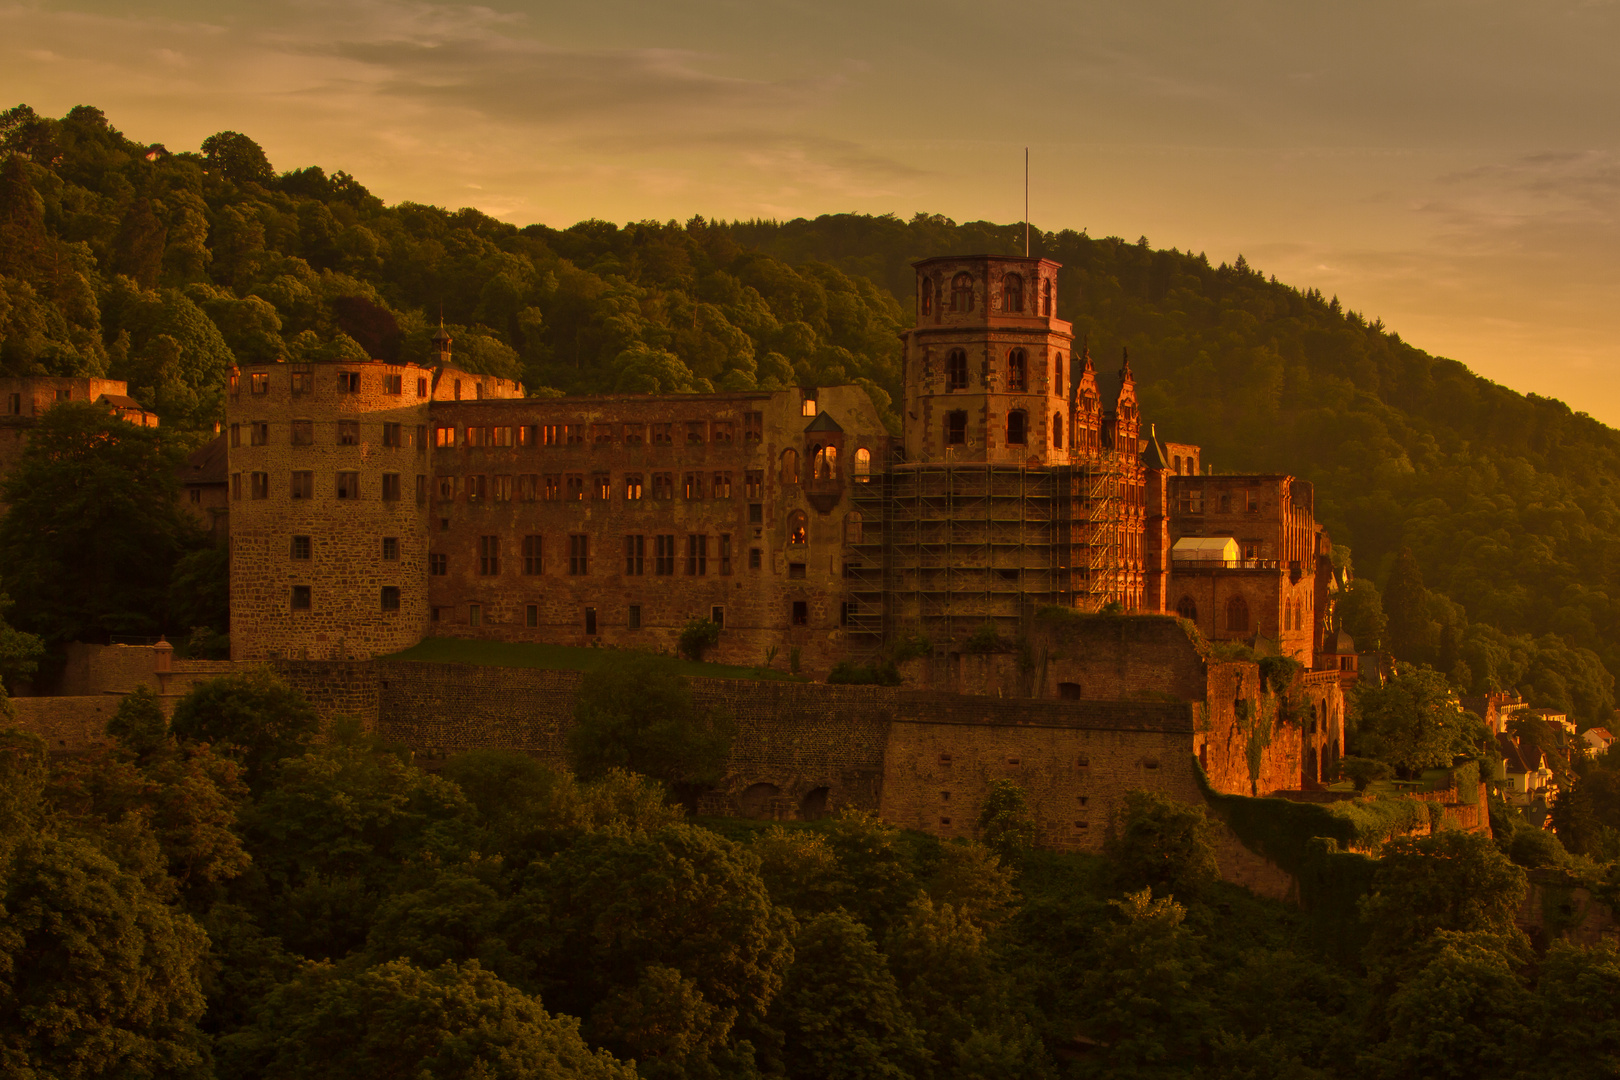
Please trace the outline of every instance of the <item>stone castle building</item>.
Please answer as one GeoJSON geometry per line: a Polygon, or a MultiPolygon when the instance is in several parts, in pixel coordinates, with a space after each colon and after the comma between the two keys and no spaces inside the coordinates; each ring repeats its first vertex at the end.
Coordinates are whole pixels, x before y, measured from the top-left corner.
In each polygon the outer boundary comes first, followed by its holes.
{"type": "MultiPolygon", "coordinates": [[[[796,662],[812,675],[922,635],[945,664],[988,627],[1002,643],[1023,637],[1041,608],[1180,615],[1209,639],[1267,643],[1313,667],[1339,667],[1329,541],[1314,520],[1311,484],[1283,475],[1208,475],[1197,446],[1161,441],[1141,417],[1130,362],[1102,371],[1056,310],[1058,263],[1036,258],[955,255],[916,263],[915,325],[902,335],[901,436],[893,437],[860,387],[838,386],[721,394],[528,398],[519,384],[454,368],[449,337],[440,333],[436,364],[344,363],[246,365],[232,373],[224,431],[182,468],[183,498],[200,522],[230,536],[233,659],[355,659],[397,652],[431,636],[670,650],[689,619],[709,618],[723,627],[712,659],[741,664],[796,662]]],[[[20,450],[32,419],[57,399],[100,399],[138,423],[157,423],[109,380],[0,380],[0,474],[20,450]]]]}

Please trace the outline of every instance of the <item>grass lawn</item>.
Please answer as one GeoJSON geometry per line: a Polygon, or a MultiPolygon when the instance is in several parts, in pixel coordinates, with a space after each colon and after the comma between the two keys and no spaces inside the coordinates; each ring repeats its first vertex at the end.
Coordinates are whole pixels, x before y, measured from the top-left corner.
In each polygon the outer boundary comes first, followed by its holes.
{"type": "MultiPolygon", "coordinates": [[[[609,670],[621,664],[630,653],[623,650],[438,637],[426,639],[411,648],[383,658],[391,660],[583,671],[609,670]]],[[[669,670],[684,676],[726,679],[759,680],[763,679],[792,680],[798,678],[777,670],[694,662],[673,656],[655,655],[656,659],[669,670]]]]}

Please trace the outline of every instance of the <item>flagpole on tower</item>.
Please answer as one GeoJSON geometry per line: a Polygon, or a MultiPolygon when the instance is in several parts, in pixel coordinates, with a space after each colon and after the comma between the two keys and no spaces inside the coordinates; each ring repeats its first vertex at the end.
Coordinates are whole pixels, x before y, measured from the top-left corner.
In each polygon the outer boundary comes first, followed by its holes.
{"type": "Polygon", "coordinates": [[[1025,253],[1026,259],[1030,254],[1029,231],[1029,149],[1026,145],[1025,152],[1025,208],[1024,221],[1026,234],[1025,239],[1025,253]]]}

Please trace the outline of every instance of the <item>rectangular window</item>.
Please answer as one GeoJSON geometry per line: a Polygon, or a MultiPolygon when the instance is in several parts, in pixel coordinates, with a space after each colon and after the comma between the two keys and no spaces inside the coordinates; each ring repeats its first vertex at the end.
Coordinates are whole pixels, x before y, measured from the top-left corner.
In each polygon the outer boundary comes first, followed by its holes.
{"type": "Polygon", "coordinates": [[[466,476],[466,497],[469,502],[479,502],[486,499],[488,491],[487,477],[482,474],[466,476]]]}
{"type": "Polygon", "coordinates": [[[628,423],[623,425],[623,440],[626,445],[643,445],[645,441],[645,435],[646,425],[639,423],[628,423]]]}
{"type": "Polygon", "coordinates": [[[294,471],[291,475],[291,489],[290,494],[292,499],[310,499],[314,497],[313,488],[313,471],[294,471]]]}
{"type": "Polygon", "coordinates": [[[465,430],[465,445],[470,448],[487,446],[488,442],[487,434],[489,429],[469,425],[465,430]]]}
{"type": "Polygon", "coordinates": [[[401,497],[401,474],[393,473],[384,473],[382,477],[382,500],[387,501],[399,501],[401,497]]]}
{"type": "Polygon", "coordinates": [[[336,474],[335,494],[338,499],[359,499],[359,473],[355,471],[341,471],[336,474]]]}
{"type": "Polygon", "coordinates": [[[631,576],[639,576],[644,575],[645,537],[641,535],[626,535],[625,540],[625,574],[631,576]]]}
{"type": "Polygon", "coordinates": [[[435,553],[429,555],[430,574],[434,576],[443,576],[447,575],[447,554],[435,553]]]}
{"type": "Polygon", "coordinates": [[[291,536],[290,559],[304,561],[310,559],[312,554],[312,542],[310,536],[291,536]]]}
{"type": "Polygon", "coordinates": [[[674,474],[667,472],[652,473],[652,498],[656,500],[663,499],[674,499],[674,474]]]}
{"type": "Polygon", "coordinates": [[[469,624],[472,626],[481,626],[483,623],[483,617],[482,606],[479,604],[471,604],[469,607],[469,624]]]}
{"type": "Polygon", "coordinates": [[[392,395],[403,395],[403,376],[400,374],[384,374],[383,381],[384,393],[392,395]]]}
{"type": "Polygon", "coordinates": [[[711,607],[710,620],[723,630],[724,624],[724,607],[716,605],[711,607]]]}
{"type": "Polygon", "coordinates": [[[314,425],[312,420],[293,420],[291,427],[291,441],[293,446],[308,446],[314,444],[314,425]]]}
{"type": "Polygon", "coordinates": [[[251,498],[256,500],[269,498],[269,474],[265,472],[252,472],[251,477],[251,498]]]}
{"type": "Polygon", "coordinates": [[[242,494],[241,473],[235,473],[231,477],[232,500],[241,500],[242,494]]]}
{"type": "Polygon", "coordinates": [[[8,412],[13,415],[20,415],[22,410],[21,405],[22,398],[20,393],[11,393],[8,399],[8,412]]]}
{"type": "Polygon", "coordinates": [[[417,474],[415,480],[415,496],[417,504],[425,504],[427,501],[428,485],[428,477],[424,474],[417,474]]]}
{"type": "Polygon", "coordinates": [[[720,566],[719,573],[724,576],[728,576],[732,573],[731,554],[731,534],[721,534],[718,539],[718,554],[720,566]]]}
{"type": "Polygon", "coordinates": [[[497,502],[506,502],[511,500],[512,494],[512,477],[508,475],[496,475],[491,478],[491,498],[497,502]]]}
{"type": "Polygon", "coordinates": [[[608,501],[611,497],[611,483],[609,473],[598,473],[592,475],[592,498],[597,501],[608,501]]]}
{"type": "Polygon", "coordinates": [[[499,574],[500,567],[499,550],[499,536],[486,535],[479,538],[479,576],[494,576],[499,574]]]}
{"type": "Polygon", "coordinates": [[[383,423],[383,430],[382,445],[386,448],[399,448],[403,446],[403,429],[400,423],[383,423]]]}
{"type": "Polygon", "coordinates": [[[629,605],[627,616],[627,628],[632,630],[641,628],[641,605],[629,605]]]}
{"type": "Polygon", "coordinates": [[[360,372],[338,372],[339,393],[358,394],[360,389],[360,372]]]}
{"type": "Polygon", "coordinates": [[[686,426],[686,444],[701,444],[706,442],[706,421],[687,421],[686,426]]]}
{"type": "Polygon", "coordinates": [[[728,471],[718,471],[713,474],[711,486],[711,496],[715,499],[730,499],[732,495],[732,473],[728,471]]]}
{"type": "Polygon", "coordinates": [[[700,500],[704,498],[703,487],[703,474],[687,472],[683,476],[683,497],[688,500],[700,500]]]}
{"type": "Polygon", "coordinates": [[[673,445],[673,423],[655,423],[651,425],[652,431],[652,444],[656,446],[668,446],[673,445]]]}
{"type": "Polygon", "coordinates": [[[434,623],[440,622],[442,618],[442,612],[445,610],[437,606],[430,607],[430,621],[434,623]]]}
{"type": "Polygon", "coordinates": [[[763,498],[764,486],[764,474],[762,470],[746,470],[745,475],[745,498],[752,500],[758,500],[763,498]]]}
{"type": "Polygon", "coordinates": [[[758,570],[762,568],[762,548],[755,547],[750,549],[749,556],[749,568],[753,570],[758,570]]]}
{"type": "Polygon", "coordinates": [[[566,445],[583,445],[586,440],[586,430],[584,424],[566,424],[565,429],[565,439],[566,445]]]}
{"type": "Polygon", "coordinates": [[[525,536],[522,543],[523,574],[527,576],[537,576],[543,574],[543,541],[540,535],[529,534],[525,536]]]}
{"type": "Polygon", "coordinates": [[[806,417],[814,417],[818,415],[818,407],[817,400],[811,393],[804,397],[802,404],[802,415],[806,417]]]}
{"type": "Polygon", "coordinates": [[[509,426],[494,427],[491,445],[498,447],[511,447],[513,443],[513,428],[509,426]]]}
{"type": "Polygon", "coordinates": [[[763,412],[744,412],[743,417],[743,435],[745,443],[761,443],[763,438],[763,412]]]}
{"type": "Polygon", "coordinates": [[[396,612],[400,610],[400,588],[396,586],[382,586],[381,591],[381,610],[387,612],[396,612]]]}
{"type": "Polygon", "coordinates": [[[438,500],[443,501],[450,501],[454,499],[456,487],[456,478],[452,476],[440,476],[438,480],[438,500]]]}
{"type": "Polygon", "coordinates": [[[456,444],[456,428],[452,426],[436,426],[434,430],[435,446],[441,448],[453,448],[456,444]]]}
{"type": "Polygon", "coordinates": [[[526,606],[525,620],[526,626],[531,628],[538,627],[539,611],[539,605],[531,604],[526,606]]]}
{"type": "Polygon", "coordinates": [[[595,607],[587,607],[584,609],[585,619],[585,631],[587,635],[594,635],[598,632],[597,621],[597,613],[595,607]]]}
{"type": "Polygon", "coordinates": [[[382,540],[382,558],[387,561],[397,561],[400,557],[399,541],[397,537],[384,537],[382,540]]]}
{"type": "Polygon", "coordinates": [[[569,538],[569,575],[574,576],[583,576],[588,574],[589,553],[588,544],[588,536],[584,534],[571,534],[569,538]]]}
{"type": "Polygon", "coordinates": [[[763,524],[763,504],[759,503],[751,503],[749,506],[749,520],[750,524],[763,524]]]}
{"type": "Polygon", "coordinates": [[[808,625],[808,601],[793,601],[791,609],[791,624],[797,626],[808,625]]]}
{"type": "Polygon", "coordinates": [[[314,372],[312,367],[295,367],[292,372],[291,381],[291,389],[294,394],[300,394],[312,392],[314,388],[314,372]]]}
{"type": "Polygon", "coordinates": [[[269,426],[267,422],[252,422],[250,426],[250,444],[254,446],[262,446],[267,445],[269,440],[268,435],[269,426]]]}
{"type": "Polygon", "coordinates": [[[558,474],[546,474],[544,478],[544,500],[549,501],[559,501],[562,496],[562,477],[558,474]]]}
{"type": "Polygon", "coordinates": [[[547,446],[559,445],[561,441],[560,433],[561,429],[558,424],[542,425],[540,429],[541,437],[541,444],[547,446]]]}
{"type": "Polygon", "coordinates": [[[312,609],[312,593],[311,586],[305,585],[294,585],[291,589],[291,608],[295,611],[308,611],[312,609]]]}
{"type": "Polygon", "coordinates": [[[731,445],[734,437],[734,423],[730,421],[714,421],[712,427],[712,442],[731,445]]]}
{"type": "Polygon", "coordinates": [[[675,571],[675,536],[671,534],[661,534],[655,536],[654,571],[656,575],[664,576],[673,575],[675,571]]]}
{"type": "Polygon", "coordinates": [[[566,474],[566,501],[585,501],[585,481],[584,474],[566,474]]]}
{"type": "Polygon", "coordinates": [[[357,421],[347,421],[339,420],[338,425],[338,445],[359,445],[359,425],[357,421]]]}
{"type": "Polygon", "coordinates": [[[688,534],[686,546],[686,573],[690,576],[705,576],[707,571],[707,536],[703,534],[688,534]]]}
{"type": "Polygon", "coordinates": [[[806,563],[788,563],[788,577],[791,579],[802,579],[806,578],[806,563]]]}
{"type": "Polygon", "coordinates": [[[416,393],[418,398],[424,398],[428,397],[429,381],[426,377],[419,377],[417,380],[417,389],[416,393]]]}
{"type": "Polygon", "coordinates": [[[233,422],[230,426],[230,445],[233,449],[241,447],[240,432],[240,424],[233,422]]]}
{"type": "Polygon", "coordinates": [[[267,394],[269,387],[269,375],[266,373],[255,373],[250,375],[250,390],[252,394],[259,395],[267,394]]]}
{"type": "Polygon", "coordinates": [[[641,474],[627,474],[625,480],[625,497],[627,501],[638,501],[642,499],[643,493],[643,480],[641,474]]]}
{"type": "Polygon", "coordinates": [[[613,441],[613,425],[609,423],[594,423],[592,427],[592,444],[597,445],[610,445],[613,441]]]}

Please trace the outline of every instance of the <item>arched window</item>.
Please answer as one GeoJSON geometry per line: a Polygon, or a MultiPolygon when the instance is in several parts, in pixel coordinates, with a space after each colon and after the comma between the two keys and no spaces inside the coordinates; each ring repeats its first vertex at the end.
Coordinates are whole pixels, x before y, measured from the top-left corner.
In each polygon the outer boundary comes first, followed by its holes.
{"type": "Polygon", "coordinates": [[[933,314],[933,303],[935,286],[932,279],[924,277],[920,283],[920,304],[921,312],[924,316],[933,314]]]}
{"type": "Polygon", "coordinates": [[[833,480],[837,477],[836,447],[830,445],[823,448],[818,448],[815,453],[812,480],[833,480]]]}
{"type": "Polygon", "coordinates": [[[1052,431],[1053,447],[1056,449],[1063,449],[1063,418],[1061,413],[1054,413],[1052,420],[1052,431]]]}
{"type": "Polygon", "coordinates": [[[961,349],[954,349],[949,352],[946,360],[947,390],[966,389],[968,385],[967,364],[966,352],[961,349]]]}
{"type": "Polygon", "coordinates": [[[1052,280],[1049,278],[1043,280],[1043,306],[1042,315],[1049,317],[1053,314],[1052,291],[1052,280]]]}
{"type": "Polygon", "coordinates": [[[1185,595],[1177,603],[1177,614],[1182,618],[1193,622],[1197,622],[1197,604],[1191,596],[1185,595]]]}
{"type": "Polygon", "coordinates": [[[1007,422],[1007,433],[1006,440],[1009,445],[1024,445],[1027,441],[1027,414],[1022,410],[1014,410],[1008,413],[1007,422]]]}
{"type": "Polygon", "coordinates": [[[807,543],[807,517],[803,511],[793,511],[787,518],[788,541],[789,545],[801,545],[807,543]]]}
{"type": "Polygon", "coordinates": [[[1232,632],[1245,633],[1249,630],[1249,609],[1245,600],[1240,596],[1233,596],[1227,604],[1227,630],[1232,632]]]}
{"type": "Polygon", "coordinates": [[[871,452],[863,447],[856,450],[854,460],[854,474],[857,482],[865,482],[869,480],[871,471],[871,452]]]}
{"type": "Polygon", "coordinates": [[[783,452],[781,460],[781,480],[784,485],[795,485],[799,482],[798,469],[798,455],[796,451],[790,448],[783,452]]]}
{"type": "Polygon", "coordinates": [[[845,516],[845,542],[849,544],[857,544],[863,541],[863,522],[862,515],[858,512],[851,512],[845,516]]]}
{"type": "Polygon", "coordinates": [[[946,445],[962,445],[966,443],[967,412],[958,410],[946,413],[946,445]]]}
{"type": "Polygon", "coordinates": [[[1182,471],[1182,458],[1177,454],[1173,459],[1173,470],[1176,475],[1180,475],[1182,471]]]}
{"type": "Polygon", "coordinates": [[[1064,392],[1064,380],[1063,357],[1061,353],[1055,353],[1053,368],[1052,391],[1055,396],[1062,396],[1064,392]]]}
{"type": "Polygon", "coordinates": [[[1014,273],[1009,273],[1003,276],[1003,311],[1008,312],[1015,312],[1020,313],[1024,310],[1023,283],[1021,275],[1014,273]]]}
{"type": "Polygon", "coordinates": [[[951,311],[956,312],[971,312],[973,308],[973,281],[970,274],[964,272],[956,274],[953,278],[951,289],[951,311]]]}
{"type": "Polygon", "coordinates": [[[1027,384],[1027,365],[1026,354],[1023,349],[1013,349],[1008,356],[1006,381],[1008,391],[1025,391],[1027,384]]]}

